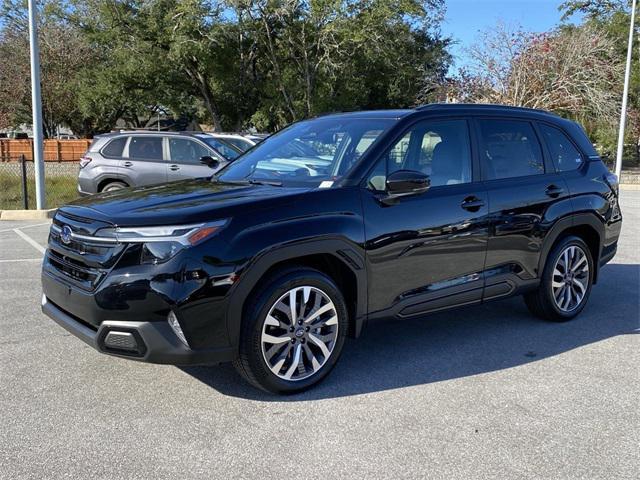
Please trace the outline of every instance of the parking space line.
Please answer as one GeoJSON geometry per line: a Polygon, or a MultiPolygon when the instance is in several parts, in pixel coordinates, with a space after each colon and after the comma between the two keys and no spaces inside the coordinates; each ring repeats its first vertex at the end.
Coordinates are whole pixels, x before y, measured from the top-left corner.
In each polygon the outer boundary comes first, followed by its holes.
{"type": "Polygon", "coordinates": [[[14,232],[24,240],[36,249],[42,254],[44,254],[46,250],[45,248],[38,243],[33,239],[19,229],[13,229],[14,232]]]}
{"type": "MultiPolygon", "coordinates": [[[[33,224],[20,227],[18,229],[22,230],[23,229],[35,227],[40,226],[48,225],[52,222],[45,222],[43,223],[33,224]]],[[[6,229],[0,229],[0,233],[10,232],[16,230],[13,228],[10,228],[6,229]]]]}

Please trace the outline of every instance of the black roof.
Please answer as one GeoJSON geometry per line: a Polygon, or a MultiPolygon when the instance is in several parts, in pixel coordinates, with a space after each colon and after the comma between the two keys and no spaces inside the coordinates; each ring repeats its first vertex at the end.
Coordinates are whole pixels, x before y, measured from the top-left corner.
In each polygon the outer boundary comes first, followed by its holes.
{"type": "Polygon", "coordinates": [[[368,110],[345,112],[329,112],[317,115],[315,118],[323,117],[346,116],[355,118],[386,119],[399,119],[416,111],[413,109],[386,109],[384,110],[368,110]]]}
{"type": "Polygon", "coordinates": [[[562,119],[558,115],[543,110],[523,107],[494,104],[447,103],[432,103],[408,109],[369,110],[346,112],[329,112],[316,117],[346,116],[357,118],[380,118],[399,119],[406,116],[420,112],[446,112],[469,113],[502,114],[522,114],[551,117],[556,121],[562,119]]]}
{"type": "Polygon", "coordinates": [[[497,111],[501,112],[530,113],[542,114],[559,117],[555,114],[544,110],[518,106],[496,104],[480,103],[476,104],[472,103],[434,103],[421,106],[414,108],[418,111],[429,111],[433,110],[442,111],[458,111],[462,110],[466,111],[483,112],[492,112],[497,111]]]}

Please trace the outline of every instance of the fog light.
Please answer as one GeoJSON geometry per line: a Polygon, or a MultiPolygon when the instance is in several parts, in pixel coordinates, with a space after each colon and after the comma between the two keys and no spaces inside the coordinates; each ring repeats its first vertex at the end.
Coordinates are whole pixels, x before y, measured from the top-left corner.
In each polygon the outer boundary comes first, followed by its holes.
{"type": "Polygon", "coordinates": [[[113,331],[109,331],[104,339],[104,343],[105,347],[118,350],[134,351],[138,351],[138,346],[135,338],[132,333],[127,332],[113,331]]]}
{"type": "Polygon", "coordinates": [[[168,322],[174,332],[179,339],[183,342],[185,346],[189,347],[189,345],[179,323],[175,314],[172,310],[168,316],[168,322]]]}

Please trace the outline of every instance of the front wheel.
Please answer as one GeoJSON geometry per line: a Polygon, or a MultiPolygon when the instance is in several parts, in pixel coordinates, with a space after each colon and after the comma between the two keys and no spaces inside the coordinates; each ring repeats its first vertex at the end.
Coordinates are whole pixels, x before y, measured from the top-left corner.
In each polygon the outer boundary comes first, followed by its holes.
{"type": "Polygon", "coordinates": [[[240,374],[254,386],[273,393],[293,393],[305,390],[322,380],[334,366],[341,352],[348,327],[347,310],[343,296],[331,278],[319,271],[305,268],[294,268],[280,272],[266,280],[259,289],[245,313],[240,344],[240,355],[235,365],[240,374]]]}
{"type": "Polygon", "coordinates": [[[554,321],[567,321],[578,315],[584,308],[590,295],[593,279],[593,260],[589,248],[580,237],[571,236],[563,239],[550,252],[544,269],[539,288],[535,291],[525,294],[525,302],[530,311],[541,318],[554,321]]]}

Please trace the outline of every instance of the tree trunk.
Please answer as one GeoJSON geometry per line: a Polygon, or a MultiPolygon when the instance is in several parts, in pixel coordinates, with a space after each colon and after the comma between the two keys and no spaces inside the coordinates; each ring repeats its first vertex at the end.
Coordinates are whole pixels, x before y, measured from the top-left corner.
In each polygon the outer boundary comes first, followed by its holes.
{"type": "Polygon", "coordinates": [[[222,122],[214,101],[212,92],[203,74],[189,67],[184,67],[187,74],[201,94],[204,104],[211,117],[214,131],[222,131],[222,122]]]}

